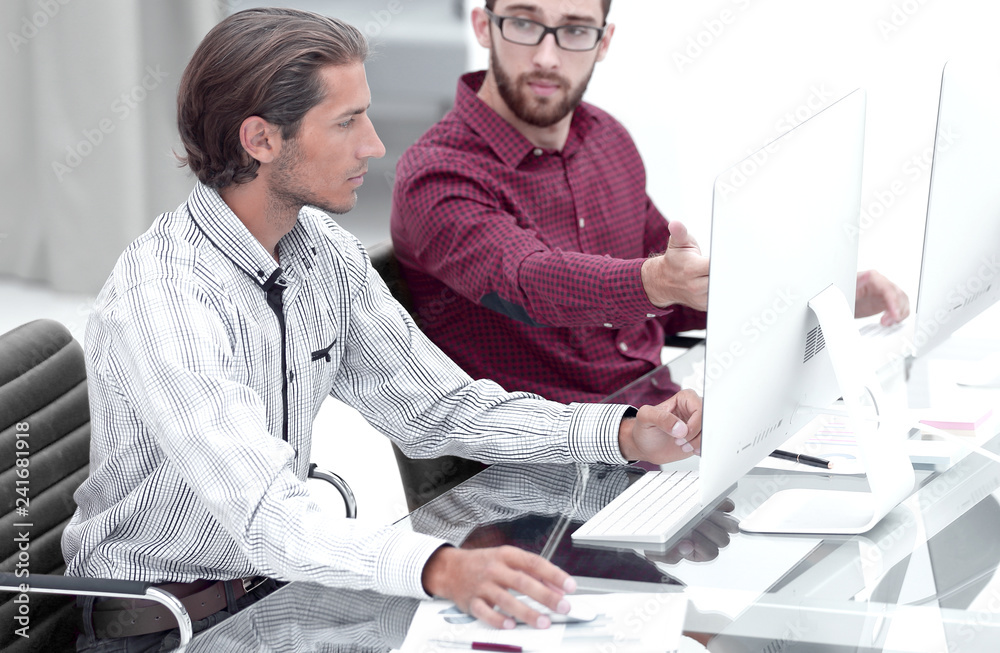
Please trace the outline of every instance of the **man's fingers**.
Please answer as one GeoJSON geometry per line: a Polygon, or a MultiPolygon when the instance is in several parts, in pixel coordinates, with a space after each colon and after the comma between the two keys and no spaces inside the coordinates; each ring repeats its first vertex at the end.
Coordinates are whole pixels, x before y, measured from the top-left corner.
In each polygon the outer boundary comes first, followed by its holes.
{"type": "Polygon", "coordinates": [[[702,426],[702,399],[692,390],[682,390],[673,396],[672,412],[685,422],[687,432],[685,438],[688,443],[696,450],[700,450],[700,441],[702,426]]]}
{"type": "Polygon", "coordinates": [[[480,597],[475,597],[470,603],[468,609],[468,613],[472,616],[486,623],[495,628],[502,629],[511,629],[516,626],[516,622],[514,618],[497,611],[484,599],[480,597]]]}
{"type": "Polygon", "coordinates": [[[697,526],[696,530],[702,534],[705,538],[721,549],[727,546],[730,542],[730,534],[726,529],[721,527],[710,518],[707,518],[697,526]]]}
{"type": "Polygon", "coordinates": [[[732,516],[724,512],[716,511],[707,518],[712,522],[729,533],[734,534],[739,532],[739,520],[732,516]]]}
{"type": "MultiPolygon", "coordinates": [[[[703,562],[713,560],[718,557],[721,547],[714,541],[704,534],[699,528],[692,532],[689,538],[694,544],[694,552],[690,555],[685,557],[693,562],[703,562]]],[[[725,534],[725,547],[729,542],[729,537],[725,534]]]]}
{"type": "Polygon", "coordinates": [[[698,244],[690,234],[684,223],[674,220],[668,224],[668,228],[670,235],[668,247],[679,248],[692,247],[698,249],[698,244]]]}
{"type": "MultiPolygon", "coordinates": [[[[549,561],[535,554],[524,551],[515,547],[505,546],[502,550],[510,566],[524,572],[533,584],[549,592],[554,591],[545,587],[560,588],[554,592],[559,594],[570,593],[576,590],[576,584],[570,575],[549,561]]],[[[536,600],[540,600],[554,610],[556,606],[533,595],[536,600]]],[[[519,591],[528,595],[530,593],[523,588],[515,587],[519,591]]]]}
{"type": "Polygon", "coordinates": [[[501,611],[511,616],[516,620],[535,628],[543,629],[548,628],[551,624],[551,618],[529,606],[508,592],[501,592],[502,595],[496,597],[496,608],[501,611]]]}

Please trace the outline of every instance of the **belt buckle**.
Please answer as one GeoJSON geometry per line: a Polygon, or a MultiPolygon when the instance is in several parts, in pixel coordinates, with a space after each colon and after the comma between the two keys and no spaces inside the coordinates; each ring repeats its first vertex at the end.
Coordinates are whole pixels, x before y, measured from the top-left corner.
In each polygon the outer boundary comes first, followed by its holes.
{"type": "Polygon", "coordinates": [[[241,580],[245,594],[248,594],[261,585],[267,580],[267,576],[255,576],[251,577],[243,577],[241,580]]]}

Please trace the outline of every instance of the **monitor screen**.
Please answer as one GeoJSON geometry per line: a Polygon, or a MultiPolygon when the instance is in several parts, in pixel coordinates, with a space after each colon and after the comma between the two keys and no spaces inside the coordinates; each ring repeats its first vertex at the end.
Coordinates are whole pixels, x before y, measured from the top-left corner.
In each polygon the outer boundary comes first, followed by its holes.
{"type": "Polygon", "coordinates": [[[922,356],[941,343],[956,330],[1000,299],[1000,66],[997,62],[954,60],[945,66],[942,78],[930,183],[913,341],[915,356],[922,356]]]}
{"type": "Polygon", "coordinates": [[[741,162],[716,178],[713,210],[706,349],[701,477],[704,498],[722,492],[812,419],[799,413],[800,406],[828,406],[840,396],[840,390],[817,317],[808,302],[833,284],[843,293],[852,320],[856,285],[866,97],[859,89],[824,110],[764,148],[766,159],[751,166],[741,162]],[[742,165],[754,172],[736,189],[727,182],[742,165]]]}

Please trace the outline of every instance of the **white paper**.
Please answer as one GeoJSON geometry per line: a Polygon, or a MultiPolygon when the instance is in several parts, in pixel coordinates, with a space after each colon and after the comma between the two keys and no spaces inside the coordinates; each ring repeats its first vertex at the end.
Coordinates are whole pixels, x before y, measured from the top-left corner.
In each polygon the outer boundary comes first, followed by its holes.
{"type": "Polygon", "coordinates": [[[522,646],[524,650],[541,652],[560,651],[597,653],[613,650],[617,653],[650,653],[675,651],[679,648],[688,599],[681,593],[616,593],[609,594],[571,595],[567,597],[574,609],[598,614],[593,621],[569,624],[556,624],[545,630],[534,629],[522,624],[511,630],[495,629],[462,613],[452,602],[439,600],[427,601],[419,605],[400,653],[453,653],[462,649],[438,644],[434,641],[463,643],[482,642],[522,646]]]}

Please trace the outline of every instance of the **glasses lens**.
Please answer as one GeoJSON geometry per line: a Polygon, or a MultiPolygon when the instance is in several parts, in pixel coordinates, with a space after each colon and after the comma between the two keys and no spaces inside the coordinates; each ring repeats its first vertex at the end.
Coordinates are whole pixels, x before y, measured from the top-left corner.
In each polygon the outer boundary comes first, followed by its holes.
{"type": "Polygon", "coordinates": [[[538,43],[544,31],[544,26],[536,22],[524,19],[514,18],[505,18],[502,24],[502,33],[503,37],[513,42],[522,44],[533,45],[538,43]]]}
{"type": "Polygon", "coordinates": [[[598,39],[599,30],[590,27],[569,25],[557,28],[559,44],[565,49],[572,50],[590,50],[596,46],[598,39]]]}

